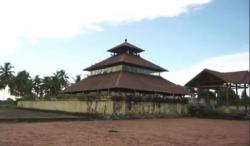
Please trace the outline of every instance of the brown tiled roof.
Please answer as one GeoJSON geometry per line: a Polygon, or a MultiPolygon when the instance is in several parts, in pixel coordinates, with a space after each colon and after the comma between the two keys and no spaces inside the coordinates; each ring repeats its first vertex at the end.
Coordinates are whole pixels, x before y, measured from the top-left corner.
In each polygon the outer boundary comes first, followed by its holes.
{"type": "Polygon", "coordinates": [[[153,70],[158,71],[167,71],[167,70],[142,58],[138,56],[124,53],[123,54],[115,55],[104,60],[85,69],[83,70],[89,71],[97,69],[99,69],[115,65],[123,63],[132,65],[142,67],[144,68],[153,70]]]}
{"type": "Polygon", "coordinates": [[[164,93],[169,94],[179,94],[181,95],[188,94],[188,91],[183,87],[175,84],[159,76],[146,75],[142,74],[135,73],[123,71],[118,71],[120,72],[115,72],[107,74],[103,74],[92,76],[90,76],[84,79],[79,82],[72,85],[63,91],[66,93],[70,93],[87,91],[104,90],[119,89],[123,89],[135,91],[156,92],[164,93]]]}
{"type": "Polygon", "coordinates": [[[229,72],[220,72],[207,69],[205,70],[209,72],[212,74],[213,74],[223,80],[227,83],[243,84],[249,84],[250,82],[249,80],[250,72],[246,70],[247,71],[243,71],[229,72]]]}
{"type": "MultiPolygon", "coordinates": [[[[218,81],[218,83],[224,84],[225,83],[243,84],[249,84],[250,82],[250,72],[246,70],[246,71],[227,72],[220,72],[208,69],[205,69],[202,71],[196,76],[187,83],[186,86],[188,86],[192,87],[194,84],[194,82],[200,82],[200,76],[206,73],[207,73],[216,77],[218,81]]],[[[209,76],[205,77],[208,78],[208,77],[209,76]]],[[[206,80],[208,80],[207,78],[206,80]]]]}
{"type": "Polygon", "coordinates": [[[136,46],[129,43],[125,40],[125,42],[114,47],[108,50],[109,52],[118,53],[126,52],[128,50],[132,52],[139,53],[144,51],[144,50],[136,46]]]}

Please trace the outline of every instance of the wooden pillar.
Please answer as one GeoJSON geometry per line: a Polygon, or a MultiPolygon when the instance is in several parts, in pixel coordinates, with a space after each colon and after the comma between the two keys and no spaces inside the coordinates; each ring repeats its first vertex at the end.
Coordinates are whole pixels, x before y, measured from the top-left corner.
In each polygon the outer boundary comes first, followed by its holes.
{"type": "Polygon", "coordinates": [[[236,100],[237,104],[236,102],[237,106],[237,110],[239,110],[239,104],[240,100],[238,94],[238,84],[236,84],[236,96],[237,100],[236,98],[237,102],[236,100]]]}
{"type": "Polygon", "coordinates": [[[191,99],[192,103],[194,103],[195,97],[195,89],[193,88],[190,89],[191,95],[191,99]]]}
{"type": "Polygon", "coordinates": [[[199,105],[200,103],[199,93],[201,92],[201,88],[197,88],[197,101],[199,105]]]}
{"type": "Polygon", "coordinates": [[[206,100],[204,101],[208,104],[206,105],[210,105],[209,94],[209,89],[207,89],[206,100]]]}
{"type": "MultiPolygon", "coordinates": [[[[245,96],[244,101],[245,111],[247,112],[248,101],[247,96],[245,96]]],[[[246,84],[244,84],[244,91],[246,92],[246,84]]],[[[246,93],[246,94],[247,94],[248,93],[246,93]]]]}
{"type": "Polygon", "coordinates": [[[216,87],[215,92],[215,98],[216,104],[217,106],[219,102],[218,95],[218,89],[216,87]]]}
{"type": "Polygon", "coordinates": [[[229,88],[227,84],[226,86],[226,105],[228,108],[229,104],[229,88]]]}

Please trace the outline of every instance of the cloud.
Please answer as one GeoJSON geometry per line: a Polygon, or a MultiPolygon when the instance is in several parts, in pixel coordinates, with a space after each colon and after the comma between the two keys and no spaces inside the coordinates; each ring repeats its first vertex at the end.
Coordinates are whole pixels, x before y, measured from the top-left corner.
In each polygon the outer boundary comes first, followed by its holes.
{"type": "Polygon", "coordinates": [[[232,54],[228,55],[218,56],[210,58],[207,59],[201,62],[188,67],[184,68],[180,70],[175,71],[162,74],[164,75],[162,76],[177,84],[184,85],[191,79],[195,76],[205,68],[206,68],[222,72],[226,72],[244,70],[248,70],[249,68],[249,52],[244,52],[242,53],[232,54]]]}
{"type": "Polygon", "coordinates": [[[44,38],[66,38],[78,35],[90,31],[102,31],[101,23],[105,22],[110,23],[118,23],[144,20],[145,19],[154,19],[160,17],[174,17],[187,12],[210,2],[212,0],[104,0],[106,1],[98,0],[21,0],[8,0],[6,1],[0,1],[0,56],[14,51],[14,49],[20,46],[23,40],[27,40],[32,42],[36,42],[44,38]]]}

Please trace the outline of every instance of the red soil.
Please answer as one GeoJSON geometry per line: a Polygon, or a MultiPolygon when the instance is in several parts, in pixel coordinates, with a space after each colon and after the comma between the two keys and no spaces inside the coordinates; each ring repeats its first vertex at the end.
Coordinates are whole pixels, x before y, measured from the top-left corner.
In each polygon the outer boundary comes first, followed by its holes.
{"type": "Polygon", "coordinates": [[[109,120],[105,121],[89,121],[67,122],[53,122],[31,123],[0,123],[0,146],[76,146],[201,146],[249,146],[249,126],[247,121],[219,120],[178,118],[180,119],[162,119],[140,120],[123,120],[113,121],[109,120]]]}

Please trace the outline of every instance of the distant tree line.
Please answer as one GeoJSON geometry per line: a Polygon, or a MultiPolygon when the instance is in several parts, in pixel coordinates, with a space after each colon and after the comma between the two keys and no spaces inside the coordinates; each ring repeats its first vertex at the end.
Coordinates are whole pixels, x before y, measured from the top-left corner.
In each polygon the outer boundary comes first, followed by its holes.
{"type": "MultiPolygon", "coordinates": [[[[9,90],[10,94],[16,96],[24,98],[40,98],[50,96],[55,96],[59,94],[62,90],[69,86],[69,78],[65,70],[61,70],[57,71],[51,76],[46,76],[42,78],[38,75],[36,75],[33,79],[30,75],[29,72],[25,71],[25,70],[17,72],[15,76],[14,67],[8,61],[1,66],[0,67],[0,90],[6,88],[6,86],[9,86],[9,90]]],[[[75,83],[81,80],[81,76],[77,75],[75,79],[75,83]]]]}

